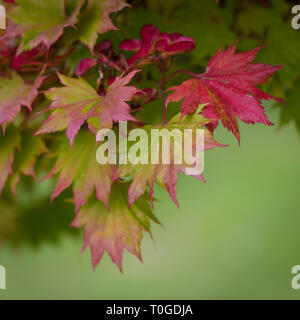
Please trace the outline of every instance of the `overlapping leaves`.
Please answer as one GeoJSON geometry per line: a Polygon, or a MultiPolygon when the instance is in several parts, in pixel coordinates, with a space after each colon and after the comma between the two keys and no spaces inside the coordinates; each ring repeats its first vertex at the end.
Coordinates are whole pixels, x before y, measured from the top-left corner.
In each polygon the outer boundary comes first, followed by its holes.
{"type": "MultiPolygon", "coordinates": [[[[117,177],[124,177],[133,174],[133,179],[129,188],[128,199],[128,205],[131,206],[141,195],[145,193],[148,186],[150,191],[150,199],[152,203],[154,191],[154,181],[158,182],[161,186],[167,190],[174,203],[179,206],[176,193],[176,187],[179,172],[188,172],[187,169],[196,169],[196,162],[190,163],[187,162],[187,153],[191,152],[193,157],[199,153],[203,156],[203,152],[218,147],[225,147],[213,139],[212,135],[204,126],[210,121],[197,114],[186,116],[182,119],[179,125],[179,121],[182,115],[178,114],[171,119],[166,125],[145,126],[141,128],[147,132],[148,136],[151,137],[151,130],[158,130],[162,132],[166,130],[171,133],[179,134],[182,138],[177,141],[174,137],[173,143],[170,139],[170,164],[163,164],[160,160],[159,164],[153,164],[150,160],[150,151],[151,146],[145,150],[139,150],[143,157],[147,154],[147,164],[132,164],[132,163],[121,165],[118,170],[117,177]],[[192,133],[192,144],[190,149],[186,153],[182,148],[182,143],[187,130],[192,133]],[[202,128],[204,131],[203,144],[197,143],[196,130],[202,128]],[[180,157],[183,163],[176,163],[176,152],[181,152],[180,157]]],[[[193,176],[205,182],[205,180],[201,173],[193,176]]],[[[163,148],[162,144],[159,149],[161,159],[162,158],[163,148]]]]}
{"type": "Polygon", "coordinates": [[[33,132],[29,131],[20,132],[13,127],[9,127],[4,134],[0,135],[0,151],[1,155],[0,162],[0,194],[10,175],[9,185],[10,184],[11,191],[17,194],[17,185],[22,175],[35,178],[35,167],[38,157],[47,152],[48,151],[44,142],[41,137],[36,138],[32,138],[33,132]]]}
{"type": "MultiPolygon", "coordinates": [[[[219,50],[211,59],[205,72],[198,75],[185,70],[194,77],[172,88],[165,104],[165,88],[169,86],[168,73],[175,62],[175,55],[193,50],[197,44],[196,54],[190,54],[194,64],[202,63],[220,40],[233,41],[234,35],[232,29],[222,28],[226,24],[234,25],[234,13],[229,8],[237,7],[242,11],[243,4],[234,5],[230,0],[224,10],[217,7],[214,0],[205,5],[192,1],[165,1],[145,1],[150,6],[168,10],[168,16],[174,17],[174,21],[165,25],[178,27],[178,31],[191,36],[197,35],[197,40],[170,30],[168,34],[149,24],[140,29],[141,41],[124,32],[129,38],[119,45],[120,50],[137,51],[132,56],[114,49],[116,39],[97,42],[99,33],[117,29],[110,16],[128,6],[125,0],[17,0],[12,2],[9,12],[10,19],[6,36],[0,42],[1,71],[0,86],[0,124],[7,131],[0,136],[0,192],[8,181],[12,190],[16,194],[18,182],[23,175],[35,177],[36,163],[49,149],[55,160],[54,165],[44,179],[58,175],[58,182],[52,194],[52,201],[68,188],[72,188],[76,214],[72,226],[85,228],[84,248],[91,248],[93,268],[97,265],[106,251],[114,262],[122,271],[122,257],[125,249],[134,254],[141,260],[140,242],[144,231],[150,233],[150,221],[158,222],[151,209],[155,181],[165,188],[177,206],[176,186],[179,172],[192,168],[195,164],[148,164],[101,165],[96,161],[97,146],[95,135],[100,128],[113,128],[117,131],[115,124],[122,121],[130,121],[130,128],[141,128],[148,134],[152,129],[167,130],[204,129],[204,145],[199,148],[193,139],[192,154],[223,146],[213,139],[213,131],[219,120],[240,140],[238,118],[247,123],[262,123],[270,125],[261,103],[263,99],[277,99],[255,87],[262,84],[280,68],[260,63],[252,63],[260,48],[236,54],[234,45],[223,52],[219,50]],[[161,110],[170,102],[183,100],[180,113],[170,120],[161,124],[138,123],[132,115],[144,109],[145,105],[158,98],[158,90],[162,97],[161,110]],[[33,111],[50,111],[50,117],[41,124],[40,118],[31,118],[33,111]],[[32,137],[34,127],[36,135],[66,130],[69,141],[62,135],[32,137]],[[191,27],[186,18],[186,10],[194,9],[189,17],[197,19],[197,28],[191,27]],[[219,33],[215,38],[204,29],[205,25],[219,33]],[[23,105],[28,108],[22,117],[17,117],[23,105]],[[138,67],[147,66],[147,70],[136,75],[138,67]],[[153,72],[152,67],[159,69],[161,80],[157,80],[157,72],[153,72]],[[37,95],[42,84],[46,96],[37,95]],[[199,37],[199,24],[203,23],[202,37],[199,37]],[[74,70],[76,74],[85,78],[70,78],[74,70]],[[146,82],[153,87],[141,90],[146,82]],[[45,83],[44,73],[50,77],[45,83]],[[198,109],[200,104],[205,104],[204,109],[198,109]],[[128,85],[131,80],[135,81],[134,86],[128,85]]],[[[0,219],[0,240],[8,237],[6,231],[1,229],[2,222],[9,230],[8,234],[16,235],[21,228],[14,229],[13,218],[7,219],[10,206],[2,199],[4,216],[0,219]]],[[[263,37],[270,21],[265,21],[255,32],[256,36],[263,37]]],[[[237,25],[247,35],[252,36],[252,27],[248,30],[238,20],[237,25]]],[[[181,149],[171,145],[170,158],[181,149]]],[[[290,116],[297,114],[296,109],[290,109],[290,116]]],[[[194,176],[204,181],[202,173],[194,176]]]]}

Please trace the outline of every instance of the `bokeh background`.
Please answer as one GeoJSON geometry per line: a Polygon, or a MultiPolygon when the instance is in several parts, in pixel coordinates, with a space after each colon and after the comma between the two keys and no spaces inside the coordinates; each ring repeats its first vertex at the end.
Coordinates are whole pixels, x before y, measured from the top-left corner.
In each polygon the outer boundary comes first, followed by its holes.
{"type": "MultiPolygon", "coordinates": [[[[166,193],[157,186],[155,195],[159,200],[155,205],[155,212],[163,224],[163,228],[156,225],[152,228],[155,244],[146,234],[142,246],[144,264],[126,252],[124,262],[124,274],[120,274],[107,255],[93,273],[88,251],[81,255],[82,234],[68,227],[73,215],[73,205],[65,201],[70,195],[67,191],[50,206],[48,199],[56,179],[34,185],[30,179],[20,183],[18,199],[4,198],[0,202],[0,264],[5,266],[7,271],[7,290],[0,290],[0,299],[300,299],[300,292],[291,288],[291,267],[300,263],[300,143],[298,130],[300,122],[300,92],[299,88],[300,60],[300,32],[291,28],[291,8],[297,1],[272,0],[266,1],[221,1],[219,6],[212,0],[199,1],[151,0],[130,2],[134,6],[115,16],[121,32],[112,32],[109,36],[117,42],[125,37],[137,36],[141,26],[147,23],[157,25],[162,31],[182,33],[196,38],[197,50],[177,60],[177,67],[189,65],[195,72],[202,70],[210,57],[222,43],[226,45],[234,43],[239,37],[239,49],[246,50],[262,44],[268,45],[257,59],[272,64],[285,64],[285,68],[265,88],[269,93],[284,98],[287,103],[286,107],[270,104],[266,105],[269,117],[276,125],[272,127],[241,125],[241,146],[221,127],[216,130],[216,138],[219,142],[230,145],[226,149],[214,150],[205,153],[205,173],[206,185],[190,177],[180,176],[177,195],[182,208],[177,209],[166,193]]],[[[146,109],[144,116],[154,114],[153,109],[162,107],[156,101],[146,109]]]]}
{"type": "MultiPolygon", "coordinates": [[[[205,160],[205,176],[208,184],[203,184],[191,177],[181,176],[178,191],[181,210],[177,209],[164,190],[155,194],[160,200],[155,207],[157,215],[165,227],[153,226],[154,243],[147,235],[143,241],[142,250],[144,261],[143,265],[133,256],[126,252],[124,262],[124,274],[120,274],[107,255],[93,273],[89,253],[79,254],[82,243],[81,237],[64,236],[57,244],[45,244],[36,249],[23,248],[18,250],[2,247],[0,251],[0,261],[7,269],[7,290],[0,291],[0,298],[35,299],[205,299],[258,299],[263,298],[300,299],[300,291],[293,290],[291,286],[291,269],[293,265],[300,264],[300,205],[299,188],[300,168],[299,163],[300,153],[299,138],[293,126],[289,126],[279,131],[275,128],[241,126],[242,142],[241,147],[223,130],[218,130],[217,135],[222,142],[232,143],[226,150],[214,150],[207,153],[205,160]]],[[[277,118],[277,110],[270,115],[274,122],[277,118]]],[[[64,211],[56,208],[58,214],[63,215],[64,211]]],[[[41,215],[51,214],[41,211],[41,215]]]]}

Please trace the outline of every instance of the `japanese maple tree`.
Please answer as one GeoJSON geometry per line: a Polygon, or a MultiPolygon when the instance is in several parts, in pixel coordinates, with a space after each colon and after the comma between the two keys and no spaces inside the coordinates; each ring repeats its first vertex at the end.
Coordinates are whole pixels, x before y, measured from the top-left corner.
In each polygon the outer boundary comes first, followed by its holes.
{"type": "MultiPolygon", "coordinates": [[[[272,125],[265,112],[263,100],[280,100],[265,92],[258,86],[263,84],[282,67],[254,62],[262,46],[249,51],[237,52],[236,43],[223,50],[222,47],[213,55],[202,73],[192,70],[177,70],[174,63],[178,57],[196,49],[194,38],[174,32],[167,33],[150,24],[143,26],[138,38],[125,37],[111,17],[124,9],[133,10],[125,0],[5,0],[8,18],[8,28],[0,40],[0,124],[2,128],[0,139],[0,193],[6,186],[16,197],[20,180],[25,176],[32,176],[38,185],[40,181],[36,176],[36,168],[44,174],[43,181],[57,176],[56,186],[52,191],[51,202],[68,188],[72,189],[74,207],[75,217],[70,227],[84,228],[84,249],[90,246],[93,268],[97,266],[106,251],[121,271],[124,248],[142,260],[140,246],[143,232],[151,233],[150,222],[160,223],[154,212],[155,183],[166,189],[175,204],[179,206],[176,193],[177,180],[179,172],[186,172],[184,165],[172,164],[123,164],[119,165],[99,164],[96,159],[97,148],[101,142],[96,142],[96,135],[99,129],[113,129],[118,132],[118,122],[127,121],[131,128],[142,128],[149,131],[153,128],[204,129],[205,151],[226,146],[214,140],[214,131],[221,122],[240,142],[239,120],[249,124],[261,123],[268,126],[272,125]],[[160,101],[161,109],[155,122],[143,116],[143,111],[154,101],[160,101]],[[174,103],[178,104],[178,112],[172,115],[166,111],[174,103]],[[109,40],[106,33],[115,29],[109,40]],[[149,70],[154,70],[154,77],[149,70]]],[[[203,174],[194,177],[205,182],[203,174]]]]}

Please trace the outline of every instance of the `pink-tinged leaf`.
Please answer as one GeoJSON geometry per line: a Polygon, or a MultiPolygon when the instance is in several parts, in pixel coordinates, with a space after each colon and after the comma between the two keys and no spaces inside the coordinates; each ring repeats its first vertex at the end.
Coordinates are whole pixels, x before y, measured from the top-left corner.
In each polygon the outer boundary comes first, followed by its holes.
{"type": "Polygon", "coordinates": [[[48,48],[61,37],[64,28],[70,26],[75,27],[80,9],[83,3],[82,0],[78,1],[78,4],[69,17],[66,16],[64,0],[44,0],[42,6],[40,0],[31,0],[29,4],[27,0],[17,0],[18,5],[10,12],[9,17],[17,26],[13,31],[14,35],[18,35],[22,37],[21,43],[18,49],[18,54],[24,51],[33,49],[42,43],[48,48]]]}
{"type": "Polygon", "coordinates": [[[140,49],[141,45],[141,40],[137,39],[126,39],[120,43],[119,47],[121,50],[130,51],[138,51],[140,49]]]}
{"type": "Polygon", "coordinates": [[[39,61],[45,54],[46,53],[45,48],[42,44],[38,47],[33,49],[14,56],[11,61],[11,65],[12,69],[17,70],[21,70],[21,72],[24,67],[33,67],[37,66],[41,68],[43,66],[43,62],[39,61]]]}
{"type": "Polygon", "coordinates": [[[159,39],[160,35],[160,32],[158,28],[150,24],[146,25],[141,29],[141,36],[143,40],[143,41],[148,42],[152,42],[159,39]]]}
{"type": "Polygon", "coordinates": [[[152,61],[151,56],[152,58],[156,51],[160,52],[163,58],[183,52],[192,51],[195,47],[195,43],[193,38],[187,37],[181,35],[176,33],[169,34],[165,33],[166,32],[161,33],[158,28],[150,24],[144,26],[141,30],[141,36],[142,40],[136,39],[127,39],[123,41],[120,45],[120,50],[138,51],[137,53],[130,57],[127,64],[131,67],[136,64],[139,66],[146,65],[152,61]]]}
{"type": "Polygon", "coordinates": [[[43,69],[39,76],[38,76],[33,84],[29,84],[25,83],[21,77],[17,74],[13,72],[11,78],[0,78],[0,124],[4,127],[15,118],[15,117],[20,111],[22,105],[27,107],[30,111],[33,100],[34,100],[38,94],[38,90],[45,78],[46,77],[42,76],[44,69],[43,69]]]}
{"type": "Polygon", "coordinates": [[[187,41],[183,41],[181,42],[177,42],[173,44],[172,44],[165,49],[167,50],[165,51],[174,53],[178,52],[178,53],[182,52],[186,52],[191,51],[195,49],[195,43],[193,42],[187,41]]]}
{"type": "Polygon", "coordinates": [[[4,64],[9,63],[11,56],[13,56],[15,52],[15,46],[14,42],[10,39],[6,38],[2,39],[0,39],[0,47],[1,63],[4,64]]]}
{"type": "Polygon", "coordinates": [[[92,58],[86,58],[82,60],[81,60],[78,64],[76,68],[75,72],[77,76],[80,76],[86,72],[90,69],[92,68],[97,64],[97,60],[92,58]]]}
{"type": "MultiPolygon", "coordinates": [[[[154,181],[158,182],[161,186],[167,190],[174,203],[179,207],[176,194],[176,188],[179,171],[188,174],[186,169],[190,169],[195,168],[196,163],[192,164],[187,164],[184,160],[186,158],[183,150],[182,160],[182,164],[176,164],[174,161],[174,155],[178,148],[171,144],[170,155],[170,164],[151,164],[150,151],[148,151],[149,155],[148,164],[140,164],[134,165],[130,164],[122,165],[118,168],[116,178],[122,178],[133,174],[133,180],[130,186],[128,196],[128,205],[130,206],[145,193],[149,186],[150,201],[152,203],[154,192],[154,181]]],[[[204,129],[204,146],[196,144],[195,130],[200,129],[205,127],[209,120],[205,119],[199,114],[183,118],[181,114],[178,114],[165,125],[158,125],[154,126],[148,125],[141,128],[149,132],[147,133],[151,135],[150,129],[167,129],[171,131],[174,129],[181,131],[182,137],[184,136],[184,129],[191,129],[193,132],[193,139],[192,144],[193,156],[197,152],[206,151],[218,147],[225,147],[214,140],[211,133],[206,129],[204,129]],[[181,118],[181,124],[178,123],[181,118]]],[[[204,177],[200,174],[195,177],[205,182],[204,177]]],[[[163,151],[162,146],[160,146],[160,155],[163,151]]],[[[150,145],[147,150],[150,150],[150,145]]]]}
{"type": "Polygon", "coordinates": [[[97,53],[97,52],[102,53],[104,53],[112,49],[112,44],[110,40],[108,39],[102,41],[96,46],[94,51],[97,53]]]}
{"type": "Polygon", "coordinates": [[[63,139],[60,144],[59,150],[55,153],[57,156],[57,160],[54,166],[44,180],[49,178],[55,174],[59,173],[57,185],[52,195],[51,199],[52,201],[63,191],[72,185],[76,212],[85,204],[88,197],[92,195],[93,191],[96,190],[97,198],[101,201],[108,207],[108,204],[112,181],[116,171],[115,165],[99,165],[96,159],[97,146],[94,135],[86,131],[82,131],[78,135],[71,150],[66,139],[63,139]]]}
{"type": "Polygon", "coordinates": [[[116,77],[110,77],[107,82],[108,84],[109,87],[116,79],[116,77]]]}
{"type": "Polygon", "coordinates": [[[97,31],[99,34],[104,33],[110,30],[119,30],[115,27],[110,18],[110,14],[116,12],[120,11],[125,8],[129,6],[126,2],[126,0],[106,0],[104,1],[100,1],[102,8],[102,16],[100,21],[99,22],[98,29],[97,31]]]}
{"type": "MultiPolygon", "coordinates": [[[[172,42],[176,41],[184,36],[180,35],[182,34],[176,33],[172,33],[168,35],[168,37],[172,42]]],[[[193,39],[188,37],[183,37],[186,38],[192,39],[192,41],[194,41],[193,39]]]]}
{"type": "Polygon", "coordinates": [[[114,183],[112,190],[110,205],[110,211],[100,202],[96,200],[90,200],[88,204],[79,211],[71,225],[77,228],[84,227],[84,242],[83,251],[89,246],[91,251],[92,263],[94,270],[101,260],[106,251],[122,273],[122,266],[123,254],[125,249],[137,257],[142,261],[140,245],[144,230],[150,234],[150,221],[159,222],[152,212],[152,211],[146,196],[141,198],[128,209],[127,203],[128,183],[114,183]]]}
{"type": "Polygon", "coordinates": [[[235,53],[236,47],[231,45],[228,49],[222,52],[221,49],[212,57],[208,65],[206,72],[184,82],[180,85],[168,89],[175,91],[167,97],[167,103],[183,100],[181,107],[181,112],[185,115],[195,112],[200,104],[208,104],[203,111],[203,115],[207,118],[214,120],[214,124],[209,127],[212,131],[216,125],[216,120],[220,120],[226,128],[234,134],[240,142],[240,136],[238,122],[238,118],[244,122],[249,124],[262,123],[268,125],[272,125],[265,114],[264,108],[261,103],[261,99],[272,99],[281,102],[281,100],[271,96],[258,89],[255,85],[264,83],[277,71],[283,66],[274,66],[258,63],[250,63],[255,59],[260,48],[245,52],[235,53]]]}
{"type": "Polygon", "coordinates": [[[168,39],[161,39],[163,40],[159,40],[156,45],[156,51],[158,51],[162,52],[166,51],[169,46],[169,42],[168,39]]]}
{"type": "Polygon", "coordinates": [[[52,88],[46,92],[46,96],[53,102],[49,108],[52,112],[48,119],[43,123],[41,127],[35,134],[39,134],[60,131],[67,129],[66,134],[69,139],[71,147],[80,127],[87,121],[89,125],[89,129],[95,133],[102,128],[111,128],[114,121],[137,121],[130,114],[130,107],[126,102],[131,100],[132,98],[139,90],[132,86],[126,86],[138,71],[136,70],[125,76],[122,75],[116,78],[114,82],[107,88],[106,95],[99,95],[93,87],[82,78],[77,79],[59,75],[60,80],[64,87],[60,88],[52,88]]]}
{"type": "Polygon", "coordinates": [[[14,157],[15,149],[20,148],[21,137],[19,133],[13,127],[9,127],[11,128],[8,128],[5,135],[4,136],[1,132],[0,135],[0,155],[1,153],[0,162],[0,196],[9,174],[11,175],[13,174],[12,170],[12,166],[14,159],[14,157]]]}

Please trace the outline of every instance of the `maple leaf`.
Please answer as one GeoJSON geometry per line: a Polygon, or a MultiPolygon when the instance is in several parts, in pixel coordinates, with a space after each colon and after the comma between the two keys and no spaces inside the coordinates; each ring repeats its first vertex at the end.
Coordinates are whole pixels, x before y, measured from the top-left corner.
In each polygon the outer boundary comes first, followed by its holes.
{"type": "Polygon", "coordinates": [[[87,9],[80,15],[78,25],[78,32],[76,32],[76,36],[85,44],[89,47],[91,51],[92,51],[97,39],[98,35],[106,32],[110,30],[118,30],[113,24],[110,18],[110,14],[119,11],[128,6],[129,6],[126,2],[126,0],[88,0],[87,9]]]}
{"type": "Polygon", "coordinates": [[[15,159],[13,165],[13,172],[12,177],[10,183],[11,189],[14,194],[17,195],[16,187],[19,182],[21,175],[30,176],[35,179],[36,177],[34,168],[37,160],[37,157],[47,152],[48,150],[44,142],[41,137],[32,137],[32,132],[30,131],[28,132],[22,132],[21,144],[20,145],[17,152],[15,154],[15,159]]]}
{"type": "Polygon", "coordinates": [[[212,127],[215,127],[220,119],[226,128],[234,134],[240,143],[240,136],[237,118],[248,124],[263,123],[267,125],[272,125],[265,114],[263,106],[261,104],[261,100],[267,100],[272,99],[281,102],[281,100],[271,96],[256,87],[257,84],[262,84],[268,80],[275,72],[283,67],[257,63],[250,63],[256,58],[257,54],[261,47],[245,52],[235,53],[237,47],[231,46],[223,52],[219,49],[215,55],[211,58],[205,73],[197,75],[193,78],[183,82],[181,85],[167,89],[175,91],[167,97],[167,103],[184,99],[181,106],[182,115],[193,113],[197,110],[199,104],[204,103],[209,103],[203,111],[203,115],[207,118],[216,120],[212,127]]]}
{"type": "MultiPolygon", "coordinates": [[[[121,178],[132,175],[133,173],[133,180],[130,186],[128,196],[128,205],[131,206],[140,196],[146,192],[147,186],[149,186],[151,204],[153,199],[154,187],[154,182],[157,181],[161,186],[167,190],[171,198],[178,207],[179,207],[176,194],[176,186],[179,172],[187,173],[186,169],[194,168],[196,164],[188,165],[184,160],[182,164],[176,164],[174,161],[174,154],[177,148],[171,144],[170,159],[171,159],[170,164],[151,164],[150,158],[147,164],[127,164],[119,166],[116,177],[121,178]]],[[[184,137],[184,129],[190,129],[194,131],[196,129],[203,128],[209,121],[198,114],[190,115],[182,119],[179,125],[179,121],[182,115],[178,114],[169,121],[166,125],[145,126],[141,128],[149,132],[152,129],[166,129],[171,130],[176,129],[181,131],[184,137]]],[[[211,133],[206,129],[204,129],[204,146],[196,146],[196,138],[193,133],[192,147],[193,155],[197,152],[206,151],[216,147],[225,147],[214,140],[211,133]]],[[[194,177],[204,182],[205,180],[201,173],[197,175],[194,175],[194,177]]],[[[181,159],[185,159],[183,155],[181,159]]],[[[200,109],[204,106],[200,106],[200,109]]]]}
{"type": "Polygon", "coordinates": [[[12,175],[9,182],[12,192],[17,196],[16,187],[22,175],[31,176],[35,179],[35,173],[34,169],[37,157],[46,152],[48,152],[44,142],[40,137],[32,138],[32,131],[19,133],[14,127],[9,127],[5,135],[0,137],[0,151],[1,155],[0,162],[0,168],[1,172],[0,177],[0,195],[9,175],[12,175]]]}
{"type": "Polygon", "coordinates": [[[14,160],[14,157],[15,149],[20,148],[21,138],[20,134],[12,127],[10,127],[7,131],[5,135],[1,134],[0,135],[0,155],[1,153],[0,162],[0,196],[9,174],[13,175],[12,174],[12,164],[14,160]]]}
{"type": "Polygon", "coordinates": [[[152,212],[149,202],[145,195],[141,198],[129,208],[127,204],[127,196],[129,184],[117,182],[113,185],[110,202],[110,211],[100,202],[92,199],[89,203],[80,210],[71,225],[78,228],[85,227],[84,238],[84,242],[83,251],[89,246],[91,251],[92,263],[94,270],[102,258],[106,250],[112,260],[122,272],[122,264],[123,252],[126,249],[137,257],[142,261],[140,246],[144,230],[151,234],[150,225],[151,220],[159,224],[160,223],[152,212]]]}
{"type": "Polygon", "coordinates": [[[68,26],[74,27],[77,21],[77,16],[84,1],[78,1],[78,4],[72,14],[68,17],[66,16],[64,0],[43,0],[42,2],[39,0],[16,0],[18,5],[10,12],[9,17],[17,26],[13,31],[13,35],[21,35],[22,37],[21,43],[18,49],[19,54],[25,50],[29,50],[37,46],[41,43],[44,43],[48,49],[55,42],[61,37],[64,28],[68,26]]]}
{"type": "Polygon", "coordinates": [[[17,73],[13,72],[11,78],[0,78],[0,124],[5,128],[6,124],[12,121],[15,117],[20,111],[22,105],[26,107],[31,111],[31,104],[38,94],[38,89],[41,85],[45,78],[45,76],[42,76],[44,69],[43,69],[33,84],[29,84],[25,83],[21,77],[17,73]]]}
{"type": "Polygon", "coordinates": [[[114,82],[108,87],[105,96],[99,95],[93,87],[82,78],[77,79],[68,77],[60,74],[59,76],[61,83],[66,87],[58,88],[52,88],[46,92],[46,96],[53,102],[48,110],[54,110],[46,121],[42,125],[36,134],[46,133],[60,131],[67,129],[66,134],[70,141],[71,147],[78,131],[87,119],[91,131],[96,132],[101,128],[111,128],[114,121],[137,121],[130,114],[130,108],[126,101],[130,101],[139,90],[132,86],[126,86],[137,72],[136,70],[123,77],[122,75],[116,78],[114,82]]]}
{"type": "Polygon", "coordinates": [[[95,188],[98,199],[104,202],[107,207],[109,198],[112,181],[116,170],[115,166],[110,164],[104,165],[98,164],[96,157],[97,147],[94,135],[87,131],[83,131],[78,134],[72,149],[70,149],[68,142],[66,139],[61,140],[60,146],[57,152],[53,153],[57,157],[57,161],[49,173],[43,180],[43,181],[51,177],[55,174],[59,173],[57,185],[51,196],[51,202],[63,191],[72,185],[73,185],[73,189],[75,206],[75,210],[78,211],[86,202],[87,197],[91,196],[95,188]]]}

